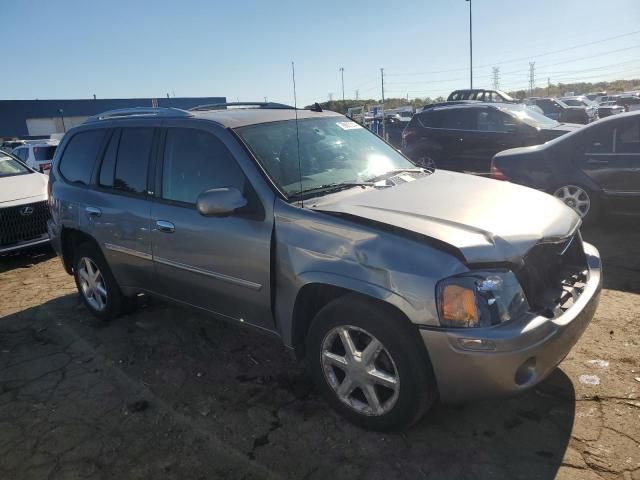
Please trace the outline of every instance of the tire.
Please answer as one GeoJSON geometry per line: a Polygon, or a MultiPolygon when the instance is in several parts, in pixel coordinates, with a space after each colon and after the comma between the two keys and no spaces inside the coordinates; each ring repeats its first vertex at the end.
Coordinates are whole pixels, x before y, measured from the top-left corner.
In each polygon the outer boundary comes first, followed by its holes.
{"type": "Polygon", "coordinates": [[[591,226],[595,224],[599,218],[601,213],[601,203],[599,197],[593,190],[578,184],[562,184],[550,190],[549,193],[562,201],[580,215],[585,226],[591,226]],[[572,197],[587,199],[589,203],[588,211],[581,211],[570,203],[574,198],[572,197]]]}
{"type": "Polygon", "coordinates": [[[364,428],[379,431],[402,430],[416,422],[433,404],[437,397],[437,387],[430,360],[416,328],[391,307],[354,294],[341,297],[329,303],[320,310],[313,321],[307,336],[306,355],[307,367],[316,385],[331,406],[349,421],[364,428]],[[361,354],[360,361],[349,360],[356,367],[347,374],[344,359],[350,358],[343,340],[345,330],[356,352],[355,358],[361,354]],[[376,345],[374,341],[380,342],[371,362],[366,361],[368,346],[376,345]],[[372,373],[367,367],[377,373],[373,385],[367,385],[372,373]],[[396,389],[377,383],[382,379],[387,386],[393,378],[396,389]],[[372,396],[372,389],[379,404],[376,409],[372,396]],[[340,388],[345,386],[342,397],[338,393],[340,388]],[[337,360],[342,352],[342,360],[337,360]]]}
{"type": "Polygon", "coordinates": [[[78,291],[83,302],[89,311],[98,318],[104,321],[114,320],[126,310],[130,308],[131,301],[123,295],[104,258],[98,247],[91,243],[83,243],[75,249],[74,254],[73,274],[78,291]],[[87,281],[87,274],[94,275],[97,269],[98,275],[87,281]]]}

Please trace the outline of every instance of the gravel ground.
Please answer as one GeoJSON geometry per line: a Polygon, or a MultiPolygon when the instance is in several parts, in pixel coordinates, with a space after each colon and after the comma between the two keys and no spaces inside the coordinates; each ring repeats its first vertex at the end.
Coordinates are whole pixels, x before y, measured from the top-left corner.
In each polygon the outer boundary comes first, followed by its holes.
{"type": "Polygon", "coordinates": [[[302,368],[276,340],[179,308],[152,300],[133,314],[106,325],[92,318],[79,301],[73,282],[48,248],[0,258],[0,479],[118,478],[189,479],[236,478],[324,478],[413,479],[449,478],[502,479],[640,479],[640,234],[640,225],[619,221],[585,234],[585,238],[600,247],[605,262],[605,289],[595,318],[578,344],[550,378],[531,391],[514,398],[477,402],[463,406],[437,406],[418,424],[403,434],[377,434],[352,426],[333,413],[312,388],[302,368]]]}

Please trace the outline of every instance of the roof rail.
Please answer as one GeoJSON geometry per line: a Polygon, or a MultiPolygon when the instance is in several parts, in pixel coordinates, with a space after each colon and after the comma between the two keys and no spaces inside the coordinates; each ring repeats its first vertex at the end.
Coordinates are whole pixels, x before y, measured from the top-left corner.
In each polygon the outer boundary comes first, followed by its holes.
{"type": "Polygon", "coordinates": [[[227,109],[229,107],[256,107],[260,109],[294,109],[294,107],[289,105],[272,102],[230,102],[226,103],[220,103],[199,105],[189,109],[189,111],[202,111],[227,109]]]}
{"type": "Polygon", "coordinates": [[[130,108],[117,109],[107,111],[88,118],[85,122],[92,122],[104,120],[120,118],[148,116],[157,117],[187,117],[192,116],[188,111],[176,108],[168,107],[132,107],[130,108]]]}

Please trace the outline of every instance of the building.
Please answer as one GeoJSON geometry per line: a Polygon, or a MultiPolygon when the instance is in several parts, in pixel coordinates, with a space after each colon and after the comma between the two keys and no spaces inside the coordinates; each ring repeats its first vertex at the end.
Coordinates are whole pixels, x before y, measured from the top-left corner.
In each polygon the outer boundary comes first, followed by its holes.
{"type": "Polygon", "coordinates": [[[134,107],[170,107],[188,109],[198,105],[220,103],[226,102],[226,97],[188,97],[174,98],[142,98],[120,99],[90,99],[68,100],[0,100],[0,141],[16,138],[37,138],[48,137],[52,134],[63,133],[70,128],[83,122],[89,117],[110,110],[134,107]]]}

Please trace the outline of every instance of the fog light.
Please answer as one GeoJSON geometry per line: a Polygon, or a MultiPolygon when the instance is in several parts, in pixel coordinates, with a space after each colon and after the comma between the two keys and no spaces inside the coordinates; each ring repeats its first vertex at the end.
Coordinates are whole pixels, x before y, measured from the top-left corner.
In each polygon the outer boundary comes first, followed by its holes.
{"type": "Polygon", "coordinates": [[[492,351],[496,349],[495,344],[493,341],[481,339],[461,338],[457,340],[459,344],[463,349],[469,350],[482,351],[492,351]]]}

